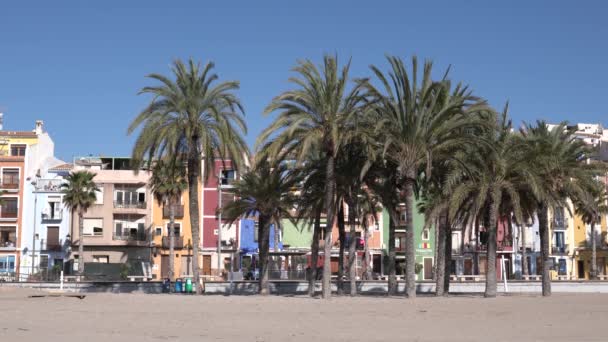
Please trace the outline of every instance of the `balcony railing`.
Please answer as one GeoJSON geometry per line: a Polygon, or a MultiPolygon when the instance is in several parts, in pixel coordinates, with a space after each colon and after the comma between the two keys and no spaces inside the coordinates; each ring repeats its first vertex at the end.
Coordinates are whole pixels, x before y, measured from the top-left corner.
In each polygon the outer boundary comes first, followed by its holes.
{"type": "Polygon", "coordinates": [[[5,189],[11,190],[15,190],[19,189],[19,181],[17,180],[16,182],[12,181],[13,182],[4,181],[0,184],[0,188],[5,189]]]}
{"type": "MultiPolygon", "coordinates": [[[[184,206],[182,205],[175,205],[175,209],[174,214],[176,218],[183,218],[184,214],[184,206]]],[[[170,216],[171,207],[168,205],[164,206],[163,207],[163,218],[169,218],[170,216]]]]}
{"type": "Polygon", "coordinates": [[[114,201],[114,208],[125,209],[146,209],[147,205],[146,206],[146,202],[140,202],[130,203],[114,201]]]}
{"type": "Polygon", "coordinates": [[[36,191],[45,192],[62,192],[62,191],[61,187],[64,182],[63,180],[59,179],[41,179],[36,182],[35,189],[36,191]]]}
{"type": "Polygon", "coordinates": [[[0,207],[0,218],[16,219],[18,216],[17,211],[13,212],[12,211],[8,211],[2,210],[0,207]]]}
{"type": "MultiPolygon", "coordinates": [[[[174,245],[174,249],[183,249],[184,244],[183,243],[183,237],[179,236],[175,236],[173,237],[174,245]]],[[[171,248],[170,247],[170,240],[168,236],[163,236],[162,239],[162,248],[167,249],[171,248]]]]}
{"type": "Polygon", "coordinates": [[[557,245],[553,244],[552,246],[552,250],[553,254],[562,254],[567,253],[568,249],[568,245],[567,244],[563,245],[557,245]]]}
{"type": "Polygon", "coordinates": [[[60,213],[55,214],[55,213],[50,214],[48,213],[42,213],[41,216],[42,221],[61,221],[62,219],[62,214],[60,213]]]}
{"type": "Polygon", "coordinates": [[[553,220],[553,227],[559,229],[567,229],[568,225],[566,221],[564,220],[553,220]]]}
{"type": "Polygon", "coordinates": [[[137,231],[139,232],[128,232],[120,233],[114,232],[113,235],[113,240],[128,241],[147,241],[147,237],[145,232],[137,231]]]}
{"type": "Polygon", "coordinates": [[[42,240],[40,244],[40,249],[44,251],[60,251],[62,250],[62,246],[60,242],[58,241],[48,241],[42,240]]]}

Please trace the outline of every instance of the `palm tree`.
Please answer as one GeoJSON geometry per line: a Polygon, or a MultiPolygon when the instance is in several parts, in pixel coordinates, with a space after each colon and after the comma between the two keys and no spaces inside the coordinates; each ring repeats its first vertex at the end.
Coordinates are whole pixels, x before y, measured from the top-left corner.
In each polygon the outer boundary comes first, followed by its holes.
{"type": "Polygon", "coordinates": [[[566,123],[562,123],[554,127],[550,127],[543,121],[537,121],[536,125],[526,124],[521,132],[526,144],[527,159],[539,182],[533,190],[537,202],[542,264],[542,296],[551,296],[549,232],[548,216],[549,210],[561,207],[569,208],[566,200],[570,198],[576,201],[583,197],[586,190],[597,175],[601,174],[603,167],[597,163],[584,163],[592,154],[590,149],[584,143],[576,138],[573,131],[567,129],[566,123]]]}
{"type": "Polygon", "coordinates": [[[398,181],[402,188],[406,214],[406,295],[411,298],[415,297],[416,288],[415,281],[415,260],[413,216],[413,204],[415,184],[421,172],[430,177],[432,169],[431,164],[437,154],[456,145],[466,143],[470,140],[463,132],[474,124],[468,113],[486,107],[467,88],[459,85],[451,92],[451,83],[445,80],[434,82],[431,78],[432,63],[428,61],[424,63],[422,78],[419,85],[418,64],[416,56],[412,60],[412,70],[409,74],[400,58],[388,56],[387,60],[391,68],[387,76],[374,65],[371,69],[381,87],[380,91],[372,83],[364,82],[374,107],[380,118],[376,126],[376,131],[381,132],[382,149],[384,158],[392,160],[397,166],[398,181]]]}
{"type": "Polygon", "coordinates": [[[159,160],[154,165],[152,171],[152,175],[149,182],[150,187],[159,204],[169,207],[169,229],[168,233],[169,245],[169,269],[168,276],[172,282],[174,278],[174,247],[175,243],[174,236],[174,225],[175,221],[176,207],[180,200],[182,193],[187,189],[187,182],[185,176],[185,169],[183,163],[175,160],[159,160]]]}
{"type": "Polygon", "coordinates": [[[193,275],[197,294],[201,294],[198,260],[198,253],[200,245],[200,221],[198,188],[202,170],[202,180],[204,184],[210,175],[215,174],[215,158],[230,159],[237,170],[242,167],[248,148],[242,136],[246,131],[246,125],[243,119],[243,107],[234,92],[239,88],[239,81],[217,82],[218,76],[212,72],[214,65],[211,61],[202,68],[190,58],[187,65],[179,60],[175,61],[171,69],[174,79],[158,74],[151,74],[147,77],[159,82],[161,85],[144,87],[139,94],[153,94],[153,99],[132,122],[128,129],[129,135],[140,129],[132,154],[136,165],[147,158],[149,162],[155,158],[161,159],[166,156],[175,159],[185,158],[187,165],[187,179],[188,183],[190,220],[193,238],[193,275]]]}
{"type": "Polygon", "coordinates": [[[597,279],[597,246],[595,225],[600,224],[602,215],[606,215],[608,212],[608,195],[606,192],[605,185],[597,181],[587,192],[583,193],[581,197],[576,200],[576,213],[581,216],[585,224],[590,224],[591,243],[592,251],[590,275],[590,279],[597,279]]]}
{"type": "Polygon", "coordinates": [[[299,76],[290,78],[290,82],[295,85],[295,89],[289,90],[274,98],[264,113],[279,112],[278,116],[272,124],[264,130],[258,139],[258,145],[264,144],[265,155],[277,156],[284,152],[293,153],[299,162],[304,161],[312,149],[318,149],[322,154],[326,170],[325,204],[327,219],[325,234],[323,280],[323,298],[327,299],[331,298],[331,269],[330,264],[331,242],[331,231],[335,221],[336,187],[335,161],[342,148],[349,138],[351,132],[345,129],[345,123],[350,115],[359,109],[361,84],[357,84],[350,89],[348,85],[349,79],[350,61],[340,70],[336,57],[325,55],[323,61],[323,65],[318,67],[309,60],[299,61],[294,70],[299,76]]]}
{"type": "Polygon", "coordinates": [[[78,267],[78,272],[81,277],[84,273],[84,246],[83,229],[84,231],[83,217],[86,212],[96,201],[96,192],[100,191],[97,187],[93,180],[95,176],[95,174],[88,171],[76,171],[70,173],[66,178],[67,183],[63,183],[61,187],[64,194],[63,200],[64,204],[70,208],[72,213],[77,212],[79,223],[79,241],[78,254],[79,258],[78,267]]]}
{"type": "Polygon", "coordinates": [[[293,193],[293,189],[300,179],[283,165],[273,166],[265,161],[259,161],[250,172],[245,173],[242,178],[234,184],[233,192],[237,199],[224,207],[222,211],[226,216],[234,220],[242,216],[251,217],[258,215],[259,235],[259,259],[260,268],[259,289],[261,295],[269,295],[268,272],[270,225],[274,223],[275,229],[282,218],[287,218],[295,222],[291,214],[297,200],[293,193]]]}
{"type": "Polygon", "coordinates": [[[487,233],[487,249],[486,282],[485,297],[495,297],[497,288],[496,259],[497,244],[496,235],[498,221],[512,213],[522,222],[520,191],[534,181],[528,168],[529,162],[522,152],[522,143],[511,132],[511,122],[507,119],[506,108],[495,130],[487,131],[485,139],[490,144],[483,144],[477,145],[463,153],[461,161],[454,165],[446,183],[446,192],[450,193],[450,198],[448,210],[451,222],[461,213],[465,212],[476,221],[482,221],[487,233]]]}

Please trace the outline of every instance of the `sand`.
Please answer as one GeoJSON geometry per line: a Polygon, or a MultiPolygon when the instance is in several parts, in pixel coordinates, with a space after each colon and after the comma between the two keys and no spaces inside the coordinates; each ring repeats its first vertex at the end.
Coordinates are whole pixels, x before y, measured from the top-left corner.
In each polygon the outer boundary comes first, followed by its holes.
{"type": "Polygon", "coordinates": [[[88,294],[84,300],[73,298],[27,298],[29,294],[41,292],[30,290],[13,290],[1,289],[0,294],[0,341],[81,341],[88,342],[105,341],[310,341],[515,341],[607,341],[608,335],[605,329],[608,319],[608,294],[556,294],[549,298],[527,295],[501,296],[495,299],[486,299],[475,296],[455,296],[447,298],[420,297],[414,300],[377,297],[336,297],[329,301],[305,297],[205,296],[127,294],[88,294]]]}

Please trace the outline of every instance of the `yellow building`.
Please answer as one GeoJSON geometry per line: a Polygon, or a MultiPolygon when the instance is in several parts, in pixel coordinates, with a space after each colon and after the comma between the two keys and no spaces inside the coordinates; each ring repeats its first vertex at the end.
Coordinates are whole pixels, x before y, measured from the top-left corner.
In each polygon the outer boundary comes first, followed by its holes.
{"type": "MultiPolygon", "coordinates": [[[[188,276],[192,276],[192,259],[193,255],[192,250],[192,232],[190,223],[189,200],[189,195],[186,189],[182,194],[180,201],[175,210],[174,239],[174,278],[188,276]]],[[[154,244],[152,256],[153,262],[152,270],[154,279],[163,279],[168,277],[169,265],[169,241],[168,232],[170,220],[170,206],[161,204],[155,198],[153,206],[153,240],[154,244]]],[[[199,256],[199,268],[201,265],[199,256]]],[[[200,202],[200,191],[199,193],[199,204],[200,202]]]]}
{"type": "MultiPolygon", "coordinates": [[[[573,273],[576,279],[590,279],[590,274],[592,253],[591,240],[591,224],[585,224],[580,216],[575,215],[574,222],[575,262],[575,269],[573,273]]],[[[595,225],[596,238],[597,268],[598,274],[607,275],[608,250],[607,237],[607,225],[606,216],[603,216],[600,224],[595,225]]]]}

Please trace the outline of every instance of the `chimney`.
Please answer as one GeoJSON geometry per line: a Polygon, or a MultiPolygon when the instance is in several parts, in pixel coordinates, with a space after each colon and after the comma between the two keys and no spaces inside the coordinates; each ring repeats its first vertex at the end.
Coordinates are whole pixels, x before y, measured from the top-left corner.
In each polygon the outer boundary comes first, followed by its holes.
{"type": "Polygon", "coordinates": [[[1,111],[0,113],[0,131],[3,130],[3,117],[4,115],[1,111]]]}
{"type": "Polygon", "coordinates": [[[37,120],[36,122],[35,131],[36,135],[41,135],[43,132],[43,121],[41,120],[37,120]]]}

